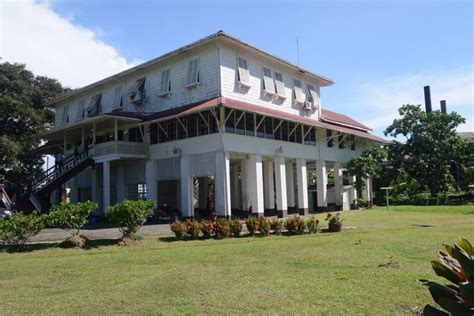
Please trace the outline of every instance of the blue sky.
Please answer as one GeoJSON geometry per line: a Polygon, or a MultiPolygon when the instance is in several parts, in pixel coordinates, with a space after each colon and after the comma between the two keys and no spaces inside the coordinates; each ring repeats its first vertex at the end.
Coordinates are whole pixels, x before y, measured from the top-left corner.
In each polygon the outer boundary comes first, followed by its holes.
{"type": "MultiPolygon", "coordinates": [[[[439,108],[439,99],[446,99],[450,110],[455,110],[468,119],[468,124],[462,127],[463,131],[474,131],[473,114],[474,101],[473,48],[473,1],[231,1],[111,1],[71,1],[61,0],[36,3],[25,0],[30,6],[40,6],[51,15],[80,32],[89,32],[89,40],[96,41],[104,51],[113,50],[114,66],[97,74],[95,80],[114,71],[152,58],[220,30],[224,31],[266,51],[296,63],[296,37],[299,41],[301,66],[336,80],[335,86],[322,89],[323,107],[349,115],[373,127],[376,134],[381,135],[384,128],[396,117],[397,109],[403,103],[423,103],[423,85],[431,85],[434,108],[439,108]]],[[[62,80],[73,87],[86,84],[87,78],[75,81],[73,76],[62,80]]],[[[64,39],[63,46],[75,46],[72,35],[64,39]]],[[[81,49],[82,38],[78,35],[77,49],[81,49]]],[[[51,75],[63,75],[51,67],[51,75]]],[[[62,28],[55,27],[58,34],[62,28]]]]}

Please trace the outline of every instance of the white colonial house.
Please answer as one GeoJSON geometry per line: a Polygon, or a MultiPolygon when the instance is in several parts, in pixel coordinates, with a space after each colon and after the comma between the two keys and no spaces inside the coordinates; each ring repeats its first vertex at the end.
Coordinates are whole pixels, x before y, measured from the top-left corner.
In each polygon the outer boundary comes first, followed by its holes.
{"type": "MultiPolygon", "coordinates": [[[[51,151],[64,150],[66,158],[62,170],[50,169],[32,188],[32,201],[36,206],[45,208],[47,195],[64,185],[70,188],[71,201],[93,200],[99,203],[98,216],[108,207],[122,200],[146,198],[179,210],[184,217],[198,216],[198,212],[213,210],[219,215],[228,216],[252,213],[285,216],[289,213],[303,214],[330,209],[349,209],[355,198],[354,178],[345,172],[345,163],[368,146],[380,145],[385,141],[369,133],[369,128],[346,116],[322,108],[320,88],[334,84],[333,80],[301,68],[220,31],[210,36],[127,70],[64,95],[52,102],[56,113],[56,125],[41,136],[48,143],[43,148],[51,151]]],[[[370,203],[371,190],[370,179],[366,179],[368,185],[363,197],[370,203]]]]}

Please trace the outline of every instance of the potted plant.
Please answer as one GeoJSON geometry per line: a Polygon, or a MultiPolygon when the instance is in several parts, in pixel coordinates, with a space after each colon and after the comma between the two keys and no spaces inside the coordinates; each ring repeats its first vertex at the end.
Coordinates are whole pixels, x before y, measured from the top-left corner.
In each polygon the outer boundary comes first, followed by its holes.
{"type": "Polygon", "coordinates": [[[342,222],[343,220],[339,212],[334,215],[330,213],[328,213],[326,219],[325,219],[328,223],[328,231],[331,232],[340,232],[342,229],[342,222]]]}

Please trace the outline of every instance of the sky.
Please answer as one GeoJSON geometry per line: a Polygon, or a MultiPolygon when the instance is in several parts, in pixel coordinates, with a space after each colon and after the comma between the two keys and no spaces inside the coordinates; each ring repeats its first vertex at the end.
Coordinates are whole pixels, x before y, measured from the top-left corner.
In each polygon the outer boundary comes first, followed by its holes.
{"type": "Polygon", "coordinates": [[[398,115],[398,108],[404,104],[424,104],[423,86],[431,85],[433,109],[439,109],[439,101],[445,99],[449,111],[456,111],[467,119],[458,131],[474,131],[474,1],[401,0],[397,1],[341,0],[327,1],[220,1],[94,0],[83,1],[75,0],[0,0],[0,55],[4,61],[25,63],[34,73],[56,78],[65,85],[74,88],[83,86],[153,58],[221,30],[250,44],[334,80],[336,85],[321,89],[322,107],[348,115],[373,128],[375,135],[383,136],[383,131],[398,115]],[[297,38],[299,45],[299,57],[297,51],[297,38]]]}

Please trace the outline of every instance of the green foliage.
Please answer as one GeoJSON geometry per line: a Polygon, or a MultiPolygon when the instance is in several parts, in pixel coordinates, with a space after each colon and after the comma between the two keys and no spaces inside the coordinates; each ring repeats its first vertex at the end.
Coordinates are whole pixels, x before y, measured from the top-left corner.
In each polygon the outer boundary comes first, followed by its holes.
{"type": "Polygon", "coordinates": [[[335,215],[331,213],[327,213],[327,215],[325,219],[325,221],[327,221],[329,225],[340,224],[342,224],[343,220],[342,217],[339,212],[335,214],[335,215]]]}
{"type": "Polygon", "coordinates": [[[361,197],[364,186],[364,183],[363,179],[373,176],[379,172],[381,168],[381,162],[387,158],[387,154],[384,148],[380,147],[369,147],[364,149],[360,156],[352,158],[347,164],[347,169],[350,175],[356,176],[356,180],[355,184],[357,191],[359,197],[361,197]]]}
{"type": "Polygon", "coordinates": [[[264,216],[260,216],[258,222],[258,229],[260,233],[261,236],[267,236],[271,233],[270,232],[271,227],[269,222],[264,216]]]}
{"type": "Polygon", "coordinates": [[[426,305],[423,311],[424,315],[474,315],[474,248],[468,240],[461,237],[457,244],[453,246],[448,245],[444,245],[444,249],[438,252],[439,261],[431,261],[433,269],[437,275],[446,279],[453,284],[443,285],[436,282],[423,279],[419,282],[427,286],[433,299],[443,310],[437,308],[430,305],[426,305]]]}
{"type": "Polygon", "coordinates": [[[138,231],[145,222],[148,215],[151,213],[155,206],[155,201],[135,200],[123,200],[122,202],[113,206],[108,206],[106,216],[109,221],[119,226],[119,228],[122,233],[124,237],[133,237],[138,231]]]}
{"type": "Polygon", "coordinates": [[[0,219],[0,244],[7,246],[9,250],[16,250],[18,246],[22,245],[29,240],[28,239],[37,234],[45,227],[46,216],[38,214],[35,212],[29,215],[25,215],[21,213],[16,213],[5,219],[0,219]]]}
{"type": "Polygon", "coordinates": [[[432,196],[442,192],[448,192],[453,183],[453,178],[450,172],[450,166],[456,163],[461,165],[474,154],[474,150],[456,134],[456,128],[466,120],[454,112],[447,114],[441,113],[437,111],[429,113],[422,112],[420,105],[404,105],[398,110],[401,118],[396,120],[386,129],[384,133],[393,137],[398,137],[402,136],[406,138],[405,144],[397,141],[390,146],[389,159],[393,167],[398,170],[402,169],[406,171],[409,177],[418,181],[422,187],[426,187],[432,196]]]}
{"type": "Polygon", "coordinates": [[[60,83],[56,80],[41,76],[35,76],[21,64],[11,64],[7,62],[0,64],[0,180],[7,179],[10,183],[10,189],[17,192],[22,188],[26,188],[37,175],[41,172],[43,163],[41,156],[34,152],[41,142],[35,137],[53,122],[54,116],[52,109],[45,106],[49,101],[64,91],[60,83]]]}
{"type": "Polygon", "coordinates": [[[233,219],[235,220],[231,220],[229,224],[231,236],[234,237],[239,237],[241,233],[243,226],[243,225],[242,221],[238,219],[233,219]]]}
{"type": "Polygon", "coordinates": [[[177,220],[169,225],[171,230],[175,235],[177,239],[182,239],[187,230],[187,227],[185,223],[181,221],[177,220]]]}
{"type": "Polygon", "coordinates": [[[198,221],[194,220],[188,220],[185,222],[186,226],[186,232],[191,238],[192,239],[198,239],[201,229],[201,225],[198,221]]]}
{"type": "Polygon", "coordinates": [[[280,235],[283,225],[283,220],[279,218],[276,218],[272,220],[271,219],[270,224],[271,228],[274,232],[276,235],[280,235]]]}
{"type": "Polygon", "coordinates": [[[214,224],[209,221],[206,220],[201,222],[201,231],[203,235],[203,238],[208,239],[212,237],[214,233],[214,224]]]}
{"type": "Polygon", "coordinates": [[[288,217],[285,222],[284,225],[290,235],[303,234],[304,234],[306,228],[306,224],[304,220],[299,216],[294,216],[292,217],[288,217]]]}
{"type": "Polygon", "coordinates": [[[258,218],[255,216],[249,216],[246,220],[246,226],[248,231],[251,236],[254,236],[256,231],[258,230],[258,218]]]}
{"type": "Polygon", "coordinates": [[[222,239],[226,238],[230,236],[230,231],[229,222],[227,219],[223,218],[219,218],[214,224],[215,235],[217,239],[222,239]]]}
{"type": "Polygon", "coordinates": [[[86,224],[88,218],[94,209],[98,207],[97,203],[88,201],[86,202],[71,203],[65,204],[54,205],[48,217],[48,218],[52,225],[59,227],[69,232],[73,236],[78,236],[82,227],[86,224]]]}
{"type": "Polygon", "coordinates": [[[315,216],[311,216],[308,220],[306,224],[307,224],[307,228],[309,233],[311,234],[319,232],[318,231],[319,221],[315,216]]]}

